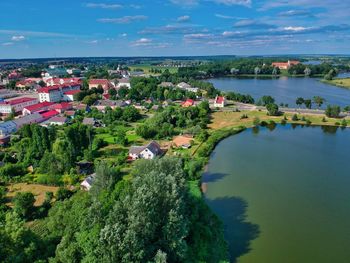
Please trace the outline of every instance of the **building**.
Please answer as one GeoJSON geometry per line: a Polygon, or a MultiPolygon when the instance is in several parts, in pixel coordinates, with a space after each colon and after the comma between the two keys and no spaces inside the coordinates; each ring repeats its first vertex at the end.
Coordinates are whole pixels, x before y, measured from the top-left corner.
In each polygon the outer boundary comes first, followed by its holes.
{"type": "Polygon", "coordinates": [[[60,101],[62,97],[60,87],[58,86],[52,86],[50,87],[45,87],[38,90],[39,97],[39,101],[42,102],[56,102],[60,101]]]}
{"type": "Polygon", "coordinates": [[[63,100],[66,101],[74,101],[74,95],[80,92],[80,90],[69,90],[71,91],[67,91],[63,93],[63,100]]]}
{"type": "Polygon", "coordinates": [[[104,112],[107,107],[109,107],[113,109],[120,107],[124,107],[128,105],[123,101],[121,100],[114,101],[116,100],[103,99],[105,100],[100,100],[96,101],[93,107],[97,108],[98,110],[104,112]]]}
{"type": "Polygon", "coordinates": [[[173,88],[174,86],[175,85],[171,82],[163,82],[159,84],[159,87],[168,88],[173,88]]]}
{"type": "Polygon", "coordinates": [[[0,137],[5,137],[16,131],[17,129],[16,123],[13,121],[8,121],[0,123],[0,137]]]}
{"type": "Polygon", "coordinates": [[[3,114],[9,114],[13,111],[16,113],[21,112],[25,107],[39,103],[37,102],[39,101],[35,98],[23,97],[24,98],[19,98],[11,100],[4,101],[0,102],[0,113],[3,114]]]}
{"type": "Polygon", "coordinates": [[[44,121],[44,119],[42,115],[38,113],[34,113],[14,120],[13,121],[16,125],[16,131],[25,125],[36,123],[40,123],[40,122],[44,121]]]}
{"type": "Polygon", "coordinates": [[[221,108],[225,107],[226,103],[226,101],[225,97],[221,96],[216,96],[214,102],[214,107],[218,107],[221,108]]]}
{"type": "Polygon", "coordinates": [[[59,113],[63,113],[67,110],[71,110],[73,107],[71,103],[67,102],[60,102],[62,103],[57,103],[50,106],[49,107],[50,110],[55,110],[59,113]]]}
{"type": "Polygon", "coordinates": [[[121,78],[123,79],[118,79],[118,84],[117,82],[116,88],[119,89],[122,87],[125,87],[129,89],[131,88],[130,80],[127,78],[121,78]]]}
{"type": "Polygon", "coordinates": [[[90,79],[89,82],[89,89],[98,88],[98,87],[102,87],[105,93],[107,93],[109,89],[113,88],[113,86],[109,80],[105,79],[90,79]]]}
{"type": "Polygon", "coordinates": [[[45,125],[55,125],[60,126],[65,124],[69,121],[68,120],[66,117],[55,116],[51,118],[46,121],[45,120],[45,125]]]}
{"type": "Polygon", "coordinates": [[[197,89],[199,88],[193,87],[187,83],[183,82],[182,82],[178,84],[177,83],[177,88],[191,92],[193,92],[195,93],[199,90],[197,89]]]}
{"type": "Polygon", "coordinates": [[[163,152],[160,147],[160,146],[157,142],[153,141],[150,142],[150,143],[145,146],[131,146],[129,150],[129,159],[133,160],[140,159],[153,159],[158,156],[160,156],[164,153],[163,152]]]}
{"type": "Polygon", "coordinates": [[[40,102],[48,101],[49,102],[58,102],[64,100],[65,97],[64,94],[71,91],[80,91],[80,84],[76,83],[72,83],[71,85],[56,85],[42,88],[38,90],[39,98],[40,102]]]}
{"type": "MultiPolygon", "coordinates": [[[[43,121],[46,120],[47,120],[59,114],[56,110],[51,110],[44,112],[40,113],[41,116],[43,121]]],[[[33,114],[29,115],[27,116],[32,116],[33,114]]]]}
{"type": "Polygon", "coordinates": [[[286,70],[290,68],[291,66],[296,65],[301,63],[298,61],[292,61],[288,60],[287,62],[273,62],[272,65],[273,67],[277,67],[277,68],[286,70]]]}
{"type": "Polygon", "coordinates": [[[181,106],[184,107],[190,107],[194,105],[194,100],[190,99],[185,100],[187,101],[182,102],[181,106]]]}
{"type": "Polygon", "coordinates": [[[47,101],[43,102],[28,106],[23,108],[22,113],[23,116],[35,113],[36,112],[42,111],[46,111],[50,108],[48,107],[54,104],[53,102],[45,102],[47,101]]]}
{"type": "Polygon", "coordinates": [[[95,173],[93,174],[92,174],[86,177],[84,181],[81,184],[81,188],[84,190],[88,191],[90,190],[92,186],[94,181],[95,181],[96,173],[95,173]]]}
{"type": "Polygon", "coordinates": [[[41,87],[40,86],[36,81],[35,81],[31,79],[24,79],[26,80],[18,81],[16,84],[16,88],[24,90],[35,90],[41,87]]]}
{"type": "Polygon", "coordinates": [[[45,82],[47,86],[64,85],[81,85],[82,83],[82,82],[81,78],[54,78],[50,77],[48,78],[44,78],[44,82],[45,82]]]}

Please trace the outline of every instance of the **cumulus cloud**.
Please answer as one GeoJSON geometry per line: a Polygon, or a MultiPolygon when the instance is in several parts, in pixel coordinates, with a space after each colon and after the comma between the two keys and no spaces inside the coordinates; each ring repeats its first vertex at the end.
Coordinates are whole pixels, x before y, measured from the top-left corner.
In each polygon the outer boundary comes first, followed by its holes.
{"type": "Polygon", "coordinates": [[[11,40],[14,41],[18,42],[21,41],[25,40],[25,36],[21,35],[17,35],[19,36],[16,35],[14,36],[12,36],[11,40]]]}
{"type": "Polygon", "coordinates": [[[177,22],[188,22],[190,20],[190,16],[186,15],[182,16],[181,16],[177,18],[177,22]]]}
{"type": "Polygon", "coordinates": [[[132,46],[147,46],[151,44],[152,42],[152,40],[147,38],[141,38],[137,40],[132,42],[132,44],[131,42],[132,46]]]}
{"type": "Polygon", "coordinates": [[[90,8],[94,8],[111,9],[118,9],[123,7],[123,6],[119,4],[115,4],[99,3],[88,3],[87,2],[86,7],[90,8]]]}
{"type": "Polygon", "coordinates": [[[97,20],[98,22],[105,23],[125,24],[127,24],[133,22],[145,20],[149,17],[142,15],[136,15],[134,16],[126,16],[118,18],[102,18],[97,20]]]}

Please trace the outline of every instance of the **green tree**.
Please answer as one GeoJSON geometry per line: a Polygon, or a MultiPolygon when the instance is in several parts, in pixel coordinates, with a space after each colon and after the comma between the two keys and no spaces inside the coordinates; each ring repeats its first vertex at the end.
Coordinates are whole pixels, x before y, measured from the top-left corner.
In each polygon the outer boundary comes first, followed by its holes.
{"type": "Polygon", "coordinates": [[[303,104],[304,104],[304,98],[300,97],[299,96],[296,100],[296,105],[300,106],[299,107],[303,104]]]}
{"type": "Polygon", "coordinates": [[[35,200],[34,195],[30,192],[20,192],[18,193],[17,193],[14,199],[14,211],[23,218],[25,219],[29,219],[31,217],[34,210],[34,204],[35,200]]]}
{"type": "Polygon", "coordinates": [[[325,101],[325,99],[319,96],[315,96],[313,97],[313,101],[318,107],[319,109],[325,101]]]}
{"type": "Polygon", "coordinates": [[[335,105],[328,105],[325,111],[326,116],[329,117],[338,118],[340,115],[341,110],[339,106],[335,105]]]}
{"type": "Polygon", "coordinates": [[[279,109],[277,104],[273,103],[269,104],[266,106],[267,112],[268,110],[268,115],[273,116],[278,116],[279,114],[279,109]]]}
{"type": "Polygon", "coordinates": [[[311,109],[312,105],[312,100],[310,99],[305,99],[304,102],[306,108],[311,109]]]}

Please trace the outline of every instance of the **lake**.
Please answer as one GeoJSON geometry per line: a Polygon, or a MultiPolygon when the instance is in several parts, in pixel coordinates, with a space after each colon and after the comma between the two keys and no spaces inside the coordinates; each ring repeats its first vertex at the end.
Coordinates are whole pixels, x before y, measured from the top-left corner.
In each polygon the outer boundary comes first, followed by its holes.
{"type": "Polygon", "coordinates": [[[346,263],[350,262],[350,164],[349,160],[350,146],[350,130],[337,128],[305,127],[298,126],[293,129],[291,125],[279,126],[272,131],[267,128],[249,129],[237,135],[229,137],[218,144],[211,156],[207,171],[203,176],[203,182],[208,183],[205,198],[208,204],[224,222],[226,239],[228,240],[232,262],[252,263],[346,263]]]}
{"type": "MultiPolygon", "coordinates": [[[[320,82],[319,79],[313,78],[294,78],[282,77],[273,79],[271,78],[264,79],[260,78],[229,78],[219,78],[207,80],[210,82],[218,89],[224,91],[232,91],[244,94],[250,94],[256,101],[265,95],[270,95],[275,98],[277,103],[287,103],[291,107],[296,107],[295,102],[297,97],[309,98],[311,99],[315,96],[320,96],[326,99],[326,104],[338,105],[343,107],[350,105],[350,89],[341,88],[320,82]]],[[[350,76],[347,73],[339,76],[340,77],[350,76]]]]}

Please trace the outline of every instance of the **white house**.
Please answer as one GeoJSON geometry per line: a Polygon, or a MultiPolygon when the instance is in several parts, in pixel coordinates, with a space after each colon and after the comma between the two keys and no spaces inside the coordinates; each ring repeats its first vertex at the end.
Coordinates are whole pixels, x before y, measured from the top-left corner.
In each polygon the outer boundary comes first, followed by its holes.
{"type": "Polygon", "coordinates": [[[123,79],[118,79],[118,84],[117,82],[116,88],[119,89],[122,87],[125,87],[129,89],[131,88],[130,80],[126,78],[121,78],[123,79]]]}
{"type": "Polygon", "coordinates": [[[59,87],[60,86],[52,86],[50,87],[45,87],[38,90],[39,97],[39,101],[42,102],[57,102],[61,100],[61,91],[59,87]]]}
{"type": "Polygon", "coordinates": [[[74,95],[80,92],[80,90],[69,90],[71,91],[67,91],[63,93],[63,100],[66,101],[74,101],[74,95]]]}
{"type": "Polygon", "coordinates": [[[193,87],[187,83],[183,82],[182,82],[178,84],[177,83],[177,88],[192,92],[196,93],[198,90],[198,88],[194,87],[193,87]]]}
{"type": "Polygon", "coordinates": [[[38,99],[34,98],[24,97],[25,98],[21,98],[0,102],[0,113],[3,114],[9,114],[13,111],[17,113],[22,111],[25,107],[36,104],[38,103],[38,99]]]}
{"type": "Polygon", "coordinates": [[[131,146],[129,152],[129,159],[133,160],[140,159],[153,159],[158,156],[160,156],[164,153],[163,152],[160,147],[160,146],[157,142],[153,141],[150,142],[150,143],[145,146],[131,146]]]}
{"type": "Polygon", "coordinates": [[[216,96],[214,102],[214,107],[218,107],[221,108],[225,107],[226,103],[226,101],[225,97],[221,96],[216,96]]]}
{"type": "Polygon", "coordinates": [[[84,190],[89,191],[91,188],[95,179],[96,175],[96,173],[92,174],[86,177],[84,181],[81,184],[81,188],[84,190]]]}

